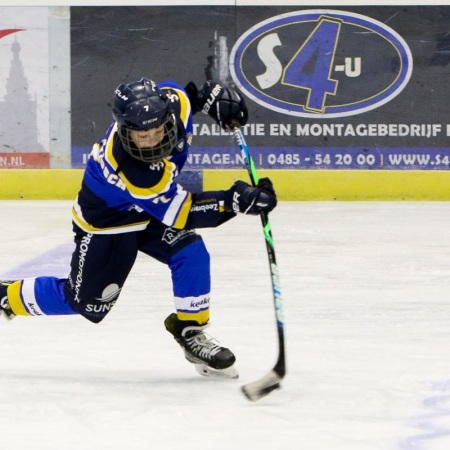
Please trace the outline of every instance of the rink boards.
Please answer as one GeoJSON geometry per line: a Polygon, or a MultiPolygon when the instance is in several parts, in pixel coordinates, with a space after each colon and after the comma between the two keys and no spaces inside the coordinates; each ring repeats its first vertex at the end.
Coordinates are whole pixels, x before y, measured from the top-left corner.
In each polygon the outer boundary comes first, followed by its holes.
{"type": "MultiPolygon", "coordinates": [[[[309,171],[259,170],[259,177],[269,176],[273,180],[280,200],[291,201],[322,201],[407,200],[412,201],[429,200],[450,200],[450,171],[375,171],[365,170],[353,171],[319,170],[309,171]]],[[[19,170],[4,169],[0,171],[0,199],[74,199],[80,187],[83,173],[83,169],[23,169],[19,170]]],[[[187,179],[186,188],[192,190],[208,190],[227,189],[237,179],[249,180],[245,170],[204,170],[195,174],[194,181],[187,179]]]]}

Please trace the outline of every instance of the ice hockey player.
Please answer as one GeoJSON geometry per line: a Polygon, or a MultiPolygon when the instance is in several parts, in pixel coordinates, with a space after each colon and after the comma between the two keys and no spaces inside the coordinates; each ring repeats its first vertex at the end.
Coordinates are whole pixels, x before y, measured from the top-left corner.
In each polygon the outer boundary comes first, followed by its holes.
{"type": "MultiPolygon", "coordinates": [[[[278,202],[270,179],[264,177],[255,188],[243,181],[237,181],[227,190],[190,193],[177,183],[177,177],[186,161],[192,138],[193,116],[200,112],[207,114],[223,129],[229,130],[232,123],[247,124],[248,112],[244,100],[236,90],[217,80],[206,81],[200,89],[192,82],[184,87],[172,81],[157,83],[147,77],[118,86],[115,91],[112,113],[114,120],[103,139],[93,146],[84,175],[81,188],[73,206],[72,214],[75,245],[68,278],[45,276],[0,282],[0,311],[5,317],[79,314],[94,323],[102,321],[115,303],[134,264],[139,251],[167,265],[171,272],[175,307],[176,311],[165,318],[165,326],[182,348],[185,356],[201,374],[237,378],[234,354],[203,332],[209,324],[210,298],[210,256],[201,237],[195,229],[219,226],[240,213],[257,215],[262,211],[270,212],[278,202]]],[[[156,289],[154,279],[148,289],[156,289]]]]}

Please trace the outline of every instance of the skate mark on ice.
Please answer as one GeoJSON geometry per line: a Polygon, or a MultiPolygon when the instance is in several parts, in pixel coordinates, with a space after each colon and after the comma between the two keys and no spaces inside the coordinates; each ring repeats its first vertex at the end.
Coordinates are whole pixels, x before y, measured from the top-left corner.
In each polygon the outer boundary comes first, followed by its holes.
{"type": "Polygon", "coordinates": [[[402,450],[426,450],[429,443],[442,440],[448,437],[448,443],[443,447],[450,448],[450,380],[441,382],[433,383],[431,391],[436,393],[422,401],[422,405],[427,412],[413,417],[408,421],[410,427],[420,430],[420,433],[410,437],[401,442],[399,448],[402,450]]]}
{"type": "Polygon", "coordinates": [[[14,279],[41,276],[48,276],[65,277],[68,275],[70,268],[70,261],[72,252],[75,247],[74,243],[70,241],[26,261],[0,274],[1,279],[14,279]]]}

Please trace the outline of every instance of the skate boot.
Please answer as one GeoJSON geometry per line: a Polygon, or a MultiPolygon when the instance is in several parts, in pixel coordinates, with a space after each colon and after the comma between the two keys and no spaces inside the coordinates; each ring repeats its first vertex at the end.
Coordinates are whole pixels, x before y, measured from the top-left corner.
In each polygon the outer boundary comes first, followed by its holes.
{"type": "Polygon", "coordinates": [[[213,376],[229,378],[238,378],[238,373],[234,365],[236,359],[233,353],[227,348],[222,347],[218,342],[204,333],[203,330],[209,325],[204,325],[200,326],[197,322],[191,321],[180,321],[174,312],[165,319],[165,327],[174,337],[184,351],[186,359],[194,365],[198,373],[204,376],[213,376]]]}
{"type": "Polygon", "coordinates": [[[13,319],[15,316],[9,305],[8,299],[7,296],[7,287],[15,281],[0,281],[0,315],[4,315],[8,319],[13,319]]]}

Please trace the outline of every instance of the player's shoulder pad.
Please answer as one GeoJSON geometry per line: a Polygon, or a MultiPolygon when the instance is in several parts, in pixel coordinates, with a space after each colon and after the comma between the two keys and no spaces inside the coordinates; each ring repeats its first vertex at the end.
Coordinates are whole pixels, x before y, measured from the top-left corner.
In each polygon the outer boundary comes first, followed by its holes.
{"type": "Polygon", "coordinates": [[[158,87],[166,92],[172,102],[172,106],[174,111],[181,119],[186,128],[192,112],[190,102],[187,94],[182,86],[175,82],[171,81],[164,81],[166,82],[159,83],[158,87]]]}

